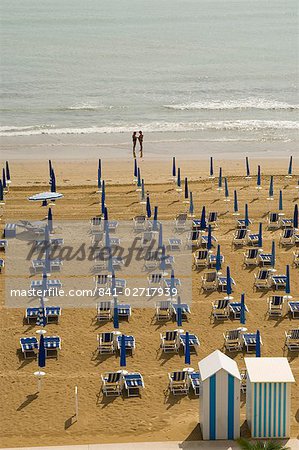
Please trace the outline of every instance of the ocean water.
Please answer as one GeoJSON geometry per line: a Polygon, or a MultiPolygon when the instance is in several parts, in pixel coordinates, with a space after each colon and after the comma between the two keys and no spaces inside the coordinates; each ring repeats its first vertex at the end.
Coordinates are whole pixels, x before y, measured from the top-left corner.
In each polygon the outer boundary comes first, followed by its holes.
{"type": "Polygon", "coordinates": [[[189,133],[200,132],[202,138],[209,140],[224,140],[292,141],[298,138],[298,118],[299,102],[297,86],[298,76],[298,6],[296,0],[162,0],[39,0],[1,0],[1,106],[1,121],[0,136],[34,135],[38,134],[117,133],[141,129],[145,132],[179,131],[189,133]]]}

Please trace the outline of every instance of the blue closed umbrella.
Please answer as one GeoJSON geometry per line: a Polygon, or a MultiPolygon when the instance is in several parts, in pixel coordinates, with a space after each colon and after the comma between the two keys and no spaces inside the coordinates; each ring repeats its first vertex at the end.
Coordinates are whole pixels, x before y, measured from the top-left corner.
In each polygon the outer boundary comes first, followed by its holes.
{"type": "Polygon", "coordinates": [[[274,182],[274,177],[272,176],[270,177],[269,192],[269,199],[271,200],[273,199],[274,191],[274,186],[273,188],[274,182]]]}
{"type": "Polygon", "coordinates": [[[279,211],[283,211],[283,194],[281,189],[279,192],[279,205],[278,207],[279,211]]]}
{"type": "Polygon", "coordinates": [[[120,353],[120,366],[122,367],[126,367],[126,345],[125,336],[123,333],[121,336],[120,353]]]}
{"type": "Polygon", "coordinates": [[[207,228],[206,215],[206,210],[205,206],[203,206],[201,214],[200,225],[200,230],[205,230],[207,228]]]}
{"type": "Polygon", "coordinates": [[[222,190],[222,167],[220,167],[219,170],[218,185],[218,190],[222,190]]]}
{"type": "Polygon", "coordinates": [[[3,168],[2,172],[3,188],[6,189],[7,187],[6,178],[5,169],[3,168]]]}
{"type": "Polygon", "coordinates": [[[136,179],[138,175],[137,165],[137,161],[135,157],[134,160],[134,178],[136,179]]]}
{"type": "Polygon", "coordinates": [[[184,185],[185,190],[184,188],[184,196],[185,200],[188,200],[189,196],[188,184],[188,180],[186,176],[185,178],[184,185]]]}
{"type": "Polygon", "coordinates": [[[174,156],[172,159],[172,175],[174,179],[176,176],[176,160],[174,156]]]}
{"type": "Polygon", "coordinates": [[[180,166],[177,171],[177,188],[180,189],[181,187],[181,179],[180,170],[180,166]]]}
{"type": "Polygon", "coordinates": [[[141,202],[144,202],[145,200],[145,190],[144,183],[144,179],[142,179],[141,182],[141,202]]]}
{"type": "Polygon", "coordinates": [[[104,214],[105,208],[106,193],[105,192],[105,182],[103,179],[102,184],[101,201],[101,210],[102,214],[104,214]]]}
{"type": "Polygon", "coordinates": [[[106,228],[109,224],[108,223],[108,209],[106,206],[104,209],[104,217],[105,224],[104,226],[106,232],[106,228]]]}
{"type": "MultiPolygon", "coordinates": [[[[152,226],[153,231],[157,231],[158,229],[158,206],[155,206],[154,209],[153,228],[152,226]]],[[[160,228],[162,225],[163,224],[160,224],[160,228]]]]}
{"type": "Polygon", "coordinates": [[[51,160],[48,161],[49,171],[49,178],[51,181],[52,175],[52,171],[53,169],[51,160]]]}
{"type": "Polygon", "coordinates": [[[0,202],[4,202],[4,193],[2,181],[0,178],[0,202]]]}
{"type": "Polygon", "coordinates": [[[259,223],[259,227],[258,240],[258,247],[261,248],[262,246],[263,239],[262,236],[262,223],[259,223]]]}
{"type": "Polygon", "coordinates": [[[246,157],[246,178],[250,178],[250,172],[249,159],[250,158],[246,157]]]}
{"type": "Polygon", "coordinates": [[[150,199],[149,194],[147,194],[146,203],[146,209],[147,217],[150,218],[152,214],[151,215],[151,210],[150,199]]]}
{"type": "Polygon", "coordinates": [[[276,259],[275,245],[275,241],[273,239],[272,243],[271,256],[271,267],[273,268],[275,267],[276,259]]]}
{"type": "Polygon", "coordinates": [[[192,217],[194,214],[194,207],[193,198],[193,194],[190,190],[190,198],[189,211],[189,215],[192,217]]]}
{"type": "Polygon", "coordinates": [[[177,324],[178,326],[182,326],[182,309],[180,305],[181,305],[181,301],[180,296],[178,296],[177,303],[178,307],[177,308],[177,324]]]}
{"type": "Polygon", "coordinates": [[[261,189],[261,168],[259,164],[258,166],[257,181],[257,189],[261,189]]]}
{"type": "Polygon", "coordinates": [[[232,285],[231,281],[230,270],[229,266],[227,266],[227,274],[226,272],[227,283],[226,290],[227,296],[229,299],[232,292],[232,285]]]}
{"type": "Polygon", "coordinates": [[[188,365],[191,363],[190,345],[189,332],[186,332],[185,339],[185,364],[188,365]]]}
{"type": "Polygon", "coordinates": [[[244,325],[246,322],[246,316],[245,299],[245,295],[243,292],[241,295],[241,301],[240,318],[240,323],[244,325]]]}
{"type": "Polygon", "coordinates": [[[119,321],[118,310],[117,299],[118,298],[114,297],[114,308],[113,321],[113,325],[115,329],[118,329],[119,327],[119,321]]]}
{"type": "Polygon", "coordinates": [[[212,247],[212,229],[210,224],[208,227],[208,232],[207,245],[207,249],[210,251],[212,247]]]}
{"type": "Polygon", "coordinates": [[[161,247],[161,257],[160,268],[163,274],[164,272],[165,274],[166,268],[166,263],[165,259],[166,253],[165,247],[163,244],[161,247]]]}
{"type": "Polygon", "coordinates": [[[215,267],[217,272],[219,272],[220,271],[222,266],[221,263],[221,254],[220,245],[218,244],[217,246],[216,261],[215,267]]]}
{"type": "Polygon", "coordinates": [[[224,178],[225,186],[225,200],[228,201],[229,199],[229,193],[228,184],[227,177],[224,178]]]}
{"type": "Polygon", "coordinates": [[[291,176],[292,176],[292,168],[293,158],[291,155],[290,157],[288,171],[288,175],[291,176]]]}
{"type": "Polygon", "coordinates": [[[47,218],[49,233],[52,233],[53,231],[53,220],[52,211],[50,207],[48,210],[48,214],[47,218]]]}
{"type": "Polygon", "coordinates": [[[289,295],[291,291],[290,284],[290,268],[288,264],[286,267],[286,279],[285,292],[288,296],[289,295]]]}
{"type": "Polygon", "coordinates": [[[260,334],[259,330],[257,330],[256,335],[256,357],[261,357],[261,345],[260,334]]]}
{"type": "Polygon", "coordinates": [[[246,202],[245,207],[245,227],[248,227],[249,225],[249,216],[248,209],[248,205],[246,202]]]}
{"type": "Polygon", "coordinates": [[[140,188],[141,186],[141,178],[140,169],[138,166],[137,175],[137,187],[140,188]]]}
{"type": "Polygon", "coordinates": [[[213,178],[214,173],[213,166],[213,157],[210,157],[210,178],[213,178]]]}
{"type": "Polygon", "coordinates": [[[56,177],[54,171],[55,170],[52,170],[51,183],[51,192],[56,192],[56,177]]]}
{"type": "Polygon", "coordinates": [[[234,190],[234,213],[237,214],[239,210],[238,207],[238,203],[237,192],[238,191],[234,190]]]}
{"type": "Polygon", "coordinates": [[[175,278],[174,271],[172,268],[171,272],[170,287],[170,296],[173,297],[175,293],[175,278]]]}
{"type": "Polygon", "coordinates": [[[98,183],[98,188],[100,191],[101,187],[101,179],[102,175],[101,164],[101,159],[99,159],[98,162],[98,180],[97,185],[98,183]]]}
{"type": "Polygon", "coordinates": [[[295,227],[297,230],[298,226],[298,206],[297,203],[294,207],[293,222],[294,229],[295,227]]]}
{"type": "Polygon", "coordinates": [[[40,336],[39,346],[38,357],[38,366],[41,368],[45,367],[46,363],[46,355],[44,341],[44,337],[42,333],[40,336]]]}
{"type": "Polygon", "coordinates": [[[39,307],[37,316],[36,325],[39,326],[44,327],[46,324],[45,309],[44,304],[44,300],[42,296],[40,299],[40,307],[39,307]]]}
{"type": "Polygon", "coordinates": [[[48,289],[48,279],[47,274],[45,269],[43,270],[42,279],[42,297],[45,297],[47,295],[48,289]]]}
{"type": "Polygon", "coordinates": [[[158,248],[162,248],[163,244],[163,229],[162,224],[161,222],[159,227],[158,242],[158,248]]]}
{"type": "Polygon", "coordinates": [[[6,178],[7,182],[10,182],[11,179],[10,174],[9,164],[7,160],[6,162],[6,178]]]}

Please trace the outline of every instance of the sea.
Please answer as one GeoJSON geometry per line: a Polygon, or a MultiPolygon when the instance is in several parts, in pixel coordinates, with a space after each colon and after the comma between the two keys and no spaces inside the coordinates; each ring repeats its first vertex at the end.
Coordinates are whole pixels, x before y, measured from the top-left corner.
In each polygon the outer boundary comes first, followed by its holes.
{"type": "Polygon", "coordinates": [[[142,130],[147,133],[179,132],[188,135],[195,131],[208,141],[295,141],[298,137],[299,124],[298,119],[299,102],[298,93],[298,4],[295,0],[52,0],[0,0],[1,94],[1,119],[0,136],[12,136],[121,133],[142,130]]]}

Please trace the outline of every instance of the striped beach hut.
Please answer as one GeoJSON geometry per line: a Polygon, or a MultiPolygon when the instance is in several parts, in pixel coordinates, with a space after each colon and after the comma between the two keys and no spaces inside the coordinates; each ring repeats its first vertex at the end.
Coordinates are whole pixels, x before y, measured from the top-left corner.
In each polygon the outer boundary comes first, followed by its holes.
{"type": "Polygon", "coordinates": [[[240,383],[241,377],[236,362],[218,350],[217,350],[199,362],[199,369],[202,382],[202,395],[200,398],[200,424],[203,437],[204,440],[233,439],[237,439],[240,435],[240,383]]]}
{"type": "Polygon", "coordinates": [[[295,381],[289,364],[287,358],[281,357],[261,357],[259,358],[245,358],[247,373],[246,400],[246,412],[247,422],[253,438],[286,438],[290,436],[291,396],[291,384],[295,381]]]}

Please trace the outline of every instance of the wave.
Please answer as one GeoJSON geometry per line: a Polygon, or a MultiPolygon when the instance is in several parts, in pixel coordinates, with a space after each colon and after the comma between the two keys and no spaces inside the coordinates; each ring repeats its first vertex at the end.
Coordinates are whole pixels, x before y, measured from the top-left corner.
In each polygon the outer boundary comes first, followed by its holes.
{"type": "Polygon", "coordinates": [[[209,121],[187,122],[155,122],[144,124],[134,124],[103,126],[104,127],[95,126],[78,128],[74,127],[58,128],[53,125],[29,126],[20,127],[8,126],[4,126],[0,127],[0,136],[20,136],[43,135],[85,134],[91,134],[96,133],[100,134],[125,133],[141,129],[145,132],[184,132],[213,130],[216,131],[244,131],[295,130],[299,130],[299,122],[295,121],[254,120],[228,120],[226,121],[209,121]]]}
{"type": "Polygon", "coordinates": [[[80,103],[65,107],[62,107],[61,110],[66,111],[77,111],[75,110],[82,111],[91,111],[104,110],[111,109],[114,107],[111,105],[96,104],[81,102],[83,103],[80,103]]]}
{"type": "Polygon", "coordinates": [[[230,100],[223,100],[201,101],[188,103],[176,104],[162,105],[168,109],[185,111],[183,110],[245,110],[249,109],[268,110],[295,110],[299,109],[299,104],[289,104],[289,103],[272,100],[268,100],[261,98],[246,98],[248,99],[230,100]]]}

